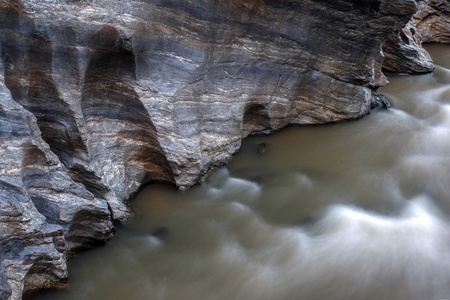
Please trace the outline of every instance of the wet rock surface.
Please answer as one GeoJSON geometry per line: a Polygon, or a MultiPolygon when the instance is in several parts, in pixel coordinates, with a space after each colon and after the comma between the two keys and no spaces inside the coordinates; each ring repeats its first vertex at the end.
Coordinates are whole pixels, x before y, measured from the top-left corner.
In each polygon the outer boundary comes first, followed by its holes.
{"type": "Polygon", "coordinates": [[[416,28],[410,21],[406,26],[398,32],[393,33],[383,47],[383,51],[385,55],[385,59],[383,65],[384,70],[388,72],[395,73],[417,74],[424,73],[428,73],[434,71],[434,64],[429,54],[422,46],[422,39],[416,34],[415,29],[416,28]]]}
{"type": "Polygon", "coordinates": [[[418,2],[418,10],[414,15],[410,22],[416,27],[416,31],[412,34],[417,35],[422,42],[445,43],[450,43],[450,1],[432,0],[423,0],[418,2]]]}
{"type": "Polygon", "coordinates": [[[31,292],[45,288],[63,288],[67,282],[66,258],[79,250],[102,244],[112,236],[113,229],[111,216],[106,200],[97,198],[82,185],[73,181],[69,176],[67,170],[44,141],[34,116],[13,100],[8,90],[0,81],[1,95],[0,99],[1,149],[2,157],[0,161],[0,254],[1,259],[0,294],[5,299],[21,299],[23,293],[31,292]]]}
{"type": "Polygon", "coordinates": [[[416,10],[416,4],[410,0],[381,1],[325,0],[253,1],[249,0],[221,1],[160,0],[138,1],[0,0],[0,237],[0,299],[20,299],[23,293],[32,293],[43,288],[64,288],[67,284],[66,259],[80,250],[101,244],[110,239],[114,230],[113,221],[125,222],[131,214],[127,203],[144,183],[158,182],[187,187],[199,181],[210,168],[226,163],[239,148],[242,138],[252,134],[273,132],[289,124],[321,124],[361,118],[380,102],[376,87],[387,83],[381,69],[383,58],[381,47],[395,29],[403,28],[416,10]]]}
{"type": "Polygon", "coordinates": [[[394,28],[403,26],[416,9],[412,1],[371,1],[369,5],[351,1],[265,1],[261,3],[244,0],[220,4],[209,1],[133,1],[126,4],[121,1],[3,1],[5,27],[2,31],[2,55],[5,66],[5,82],[14,99],[36,116],[44,139],[68,169],[94,172],[105,186],[111,190],[113,211],[123,216],[127,214],[123,201],[147,178],[189,186],[196,182],[209,167],[226,162],[239,148],[241,138],[254,132],[268,132],[292,123],[319,124],[359,118],[368,113],[372,87],[379,85],[381,75],[379,60],[381,45],[394,28]]]}
{"type": "Polygon", "coordinates": [[[423,0],[417,2],[418,8],[416,12],[405,27],[392,33],[383,47],[385,58],[383,65],[384,70],[388,72],[413,74],[428,73],[434,71],[434,64],[428,52],[422,47],[422,43],[450,43],[450,2],[438,0],[423,0]]]}

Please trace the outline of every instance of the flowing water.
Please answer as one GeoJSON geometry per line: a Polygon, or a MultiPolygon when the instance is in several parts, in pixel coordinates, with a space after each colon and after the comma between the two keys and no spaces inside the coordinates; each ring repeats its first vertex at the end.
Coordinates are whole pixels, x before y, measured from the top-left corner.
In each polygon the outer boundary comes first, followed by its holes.
{"type": "Polygon", "coordinates": [[[429,49],[437,65],[434,74],[415,76],[391,76],[389,85],[381,90],[392,102],[393,109],[377,110],[359,121],[320,127],[292,127],[273,135],[252,137],[244,141],[242,149],[228,167],[213,172],[205,183],[185,192],[176,191],[164,186],[153,186],[143,191],[133,203],[137,220],[119,230],[115,238],[105,246],[79,255],[70,262],[71,289],[67,292],[50,293],[35,299],[216,299],[383,300],[433,300],[450,298],[450,46],[429,45],[429,49]]]}

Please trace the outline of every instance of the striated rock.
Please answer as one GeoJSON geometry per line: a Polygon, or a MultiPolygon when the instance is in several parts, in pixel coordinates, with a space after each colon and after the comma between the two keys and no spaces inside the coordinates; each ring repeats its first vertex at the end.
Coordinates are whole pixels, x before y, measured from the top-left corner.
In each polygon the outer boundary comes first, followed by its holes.
{"type": "Polygon", "coordinates": [[[22,293],[31,293],[42,288],[61,288],[67,284],[66,259],[81,249],[103,243],[112,236],[114,221],[124,222],[131,214],[127,204],[141,185],[151,182],[163,182],[183,188],[197,183],[210,168],[225,163],[240,147],[241,139],[251,134],[268,133],[290,124],[321,124],[362,118],[372,107],[386,105],[375,89],[388,81],[381,71],[383,56],[381,47],[390,34],[407,23],[417,8],[413,0],[307,0],[265,1],[165,0],[0,0],[0,198],[0,299],[20,299],[22,293]]]}
{"type": "Polygon", "coordinates": [[[410,23],[415,27],[415,32],[412,32],[413,35],[417,35],[419,40],[420,40],[424,43],[450,43],[450,1],[434,0],[422,0],[418,2],[418,11],[414,14],[410,23]]]}
{"type": "Polygon", "coordinates": [[[388,72],[413,74],[428,73],[434,71],[434,64],[428,52],[422,47],[422,43],[450,43],[450,2],[438,0],[422,0],[418,2],[418,9],[406,26],[397,32],[392,33],[389,37],[388,41],[384,44],[383,49],[385,56],[383,67],[388,72]]]}
{"type": "MultiPolygon", "coordinates": [[[[7,281],[7,279],[3,273],[4,272],[0,272],[0,299],[7,299],[10,297],[11,293],[11,289],[7,281]]],[[[2,262],[3,258],[3,255],[4,254],[0,255],[0,259],[2,262]]]]}
{"type": "Polygon", "coordinates": [[[265,1],[261,3],[247,0],[219,3],[208,1],[135,1],[126,4],[121,1],[3,1],[6,23],[3,30],[2,56],[5,63],[5,81],[15,100],[35,115],[45,140],[77,180],[88,171],[99,178],[93,185],[102,188],[118,220],[126,218],[127,210],[123,203],[145,180],[176,182],[178,186],[188,186],[198,181],[211,166],[224,163],[239,149],[241,138],[253,132],[266,132],[279,129],[290,123],[317,124],[360,118],[369,112],[372,88],[383,83],[379,60],[381,45],[392,29],[403,25],[415,10],[414,1],[370,1],[370,5],[356,1],[265,1]]]}
{"type": "MultiPolygon", "coordinates": [[[[156,140],[154,128],[142,103],[138,100],[135,92],[123,81],[129,76],[134,76],[134,62],[132,54],[122,47],[120,38],[114,28],[107,26],[87,37],[85,51],[78,49],[76,35],[71,26],[59,27],[50,26],[47,33],[40,31],[35,23],[35,19],[29,16],[24,7],[17,1],[4,2],[2,11],[6,20],[2,35],[2,55],[5,66],[5,84],[11,92],[14,99],[35,116],[43,138],[67,169],[74,180],[80,182],[96,196],[108,200],[114,214],[114,219],[125,220],[129,212],[124,201],[141,185],[144,178],[157,174],[156,179],[174,182],[165,157],[156,140]],[[146,146],[136,150],[123,146],[138,143],[146,146]],[[146,162],[153,156],[155,161],[146,162]],[[84,64],[82,73],[78,69],[84,64]],[[86,175],[90,173],[88,181],[86,175]]],[[[43,3],[43,13],[47,12],[44,6],[52,3],[43,3]]],[[[80,28],[84,31],[83,24],[79,24],[80,28]]]]}
{"type": "Polygon", "coordinates": [[[0,163],[0,252],[1,261],[0,280],[0,294],[3,299],[21,299],[22,293],[32,292],[44,288],[57,288],[66,286],[67,278],[66,257],[78,250],[101,244],[111,237],[113,228],[106,200],[96,198],[80,184],[74,182],[67,174],[67,170],[43,140],[34,116],[14,101],[0,78],[0,138],[2,142],[0,149],[2,156],[0,163]]]}
{"type": "Polygon", "coordinates": [[[383,47],[383,51],[385,55],[385,59],[383,65],[383,69],[388,72],[395,73],[402,73],[413,74],[428,73],[434,71],[434,64],[429,54],[422,46],[422,42],[418,36],[414,34],[416,30],[414,25],[410,22],[406,26],[397,33],[393,33],[383,47]]]}

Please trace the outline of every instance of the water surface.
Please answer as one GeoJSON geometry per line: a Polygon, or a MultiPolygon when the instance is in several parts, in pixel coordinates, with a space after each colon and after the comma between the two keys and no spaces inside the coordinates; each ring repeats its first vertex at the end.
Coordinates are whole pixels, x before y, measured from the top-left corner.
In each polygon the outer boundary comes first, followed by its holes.
{"type": "Polygon", "coordinates": [[[434,74],[415,76],[389,76],[391,84],[381,90],[391,101],[393,108],[386,110],[376,110],[360,121],[320,127],[292,127],[273,135],[252,137],[244,141],[242,149],[229,165],[212,173],[205,183],[186,192],[175,191],[165,186],[153,186],[143,191],[133,204],[137,216],[135,220],[119,231],[113,241],[103,247],[81,254],[70,262],[71,289],[66,292],[51,293],[35,299],[217,299],[384,300],[428,300],[450,298],[450,46],[427,46],[437,65],[434,74]]]}

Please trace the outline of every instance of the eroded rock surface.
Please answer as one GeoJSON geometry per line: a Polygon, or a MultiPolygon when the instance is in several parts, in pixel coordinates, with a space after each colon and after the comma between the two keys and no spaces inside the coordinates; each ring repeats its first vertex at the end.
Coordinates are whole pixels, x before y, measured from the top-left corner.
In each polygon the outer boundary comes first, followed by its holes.
{"type": "Polygon", "coordinates": [[[416,27],[416,32],[412,33],[415,35],[417,34],[422,42],[445,43],[450,43],[450,2],[443,0],[422,0],[418,2],[418,9],[410,22],[416,27]]]}
{"type": "Polygon", "coordinates": [[[392,33],[386,43],[384,44],[383,49],[385,56],[383,67],[387,72],[413,74],[428,73],[434,71],[434,64],[428,52],[422,47],[422,43],[450,43],[450,2],[439,0],[423,0],[418,2],[418,9],[406,26],[402,29],[392,33]]]}
{"type": "Polygon", "coordinates": [[[1,143],[0,150],[2,157],[0,161],[0,250],[1,263],[0,292],[2,299],[21,299],[22,292],[31,292],[44,288],[65,286],[67,279],[66,257],[78,250],[103,243],[111,237],[113,229],[111,215],[106,200],[97,198],[82,185],[73,181],[68,174],[68,171],[41,137],[41,132],[33,115],[12,99],[10,92],[5,86],[1,76],[0,81],[0,137],[1,143]]]}
{"type": "Polygon", "coordinates": [[[383,67],[385,71],[393,73],[400,73],[415,74],[428,73],[434,71],[434,64],[429,54],[422,46],[422,42],[421,37],[416,34],[416,28],[410,21],[406,27],[397,32],[391,34],[388,41],[384,44],[383,49],[385,56],[383,67]]]}
{"type": "Polygon", "coordinates": [[[64,287],[67,279],[66,258],[81,248],[99,244],[112,237],[112,220],[125,221],[130,215],[127,202],[143,183],[155,181],[186,187],[198,182],[209,168],[225,163],[239,149],[242,138],[253,133],[267,133],[291,124],[320,124],[356,119],[366,115],[381,97],[373,90],[387,82],[381,70],[383,59],[381,47],[390,34],[406,24],[417,8],[412,0],[299,0],[273,1],[236,0],[230,1],[202,0],[137,0],[131,1],[107,0],[0,0],[1,96],[0,101],[0,215],[1,245],[0,299],[20,299],[22,293],[50,287],[64,287]]]}

